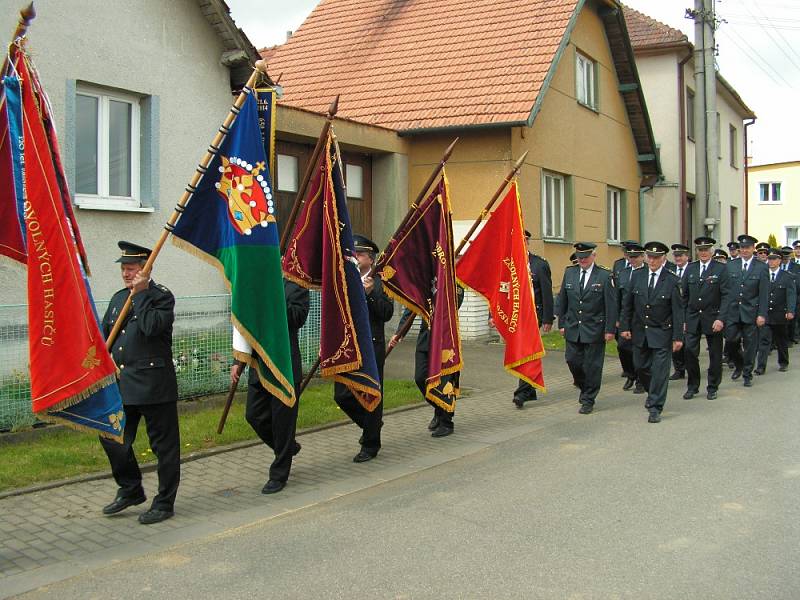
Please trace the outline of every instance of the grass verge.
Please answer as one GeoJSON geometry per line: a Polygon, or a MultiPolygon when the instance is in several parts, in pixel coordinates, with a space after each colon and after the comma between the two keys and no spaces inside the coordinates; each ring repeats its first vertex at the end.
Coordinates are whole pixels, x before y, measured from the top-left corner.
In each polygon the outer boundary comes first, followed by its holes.
{"type": "MultiPolygon", "coordinates": [[[[108,460],[97,438],[84,433],[62,428],[57,431],[38,436],[31,440],[17,443],[0,443],[0,492],[45,482],[63,479],[83,474],[109,470],[108,460]]],[[[236,401],[232,406],[223,434],[218,436],[216,430],[221,411],[220,406],[211,406],[194,411],[183,411],[180,417],[181,444],[183,454],[257,438],[244,417],[244,401],[236,401]]],[[[333,385],[327,381],[310,385],[300,400],[298,430],[347,418],[332,399],[333,385]]],[[[385,409],[421,402],[421,396],[413,381],[389,380],[385,382],[385,409]]],[[[140,463],[154,462],[155,458],[149,447],[143,422],[141,423],[134,448],[140,463]]]]}
{"type": "MultiPolygon", "coordinates": [[[[542,335],[542,339],[545,350],[552,350],[565,351],[565,340],[556,329],[550,332],[542,335]]],[[[617,356],[616,340],[612,340],[606,343],[605,354],[608,356],[617,356]]]]}

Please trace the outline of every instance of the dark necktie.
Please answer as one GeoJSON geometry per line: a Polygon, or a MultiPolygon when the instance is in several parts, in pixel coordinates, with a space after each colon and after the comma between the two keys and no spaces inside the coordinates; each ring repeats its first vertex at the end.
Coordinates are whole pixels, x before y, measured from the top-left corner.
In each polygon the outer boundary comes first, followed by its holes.
{"type": "Polygon", "coordinates": [[[652,293],[653,290],[655,286],[657,272],[651,272],[651,276],[648,288],[648,293],[652,293]]]}
{"type": "Polygon", "coordinates": [[[773,282],[774,283],[776,275],[775,271],[774,273],[773,271],[771,274],[771,282],[773,282]]]}
{"type": "Polygon", "coordinates": [[[705,270],[706,270],[706,266],[705,264],[701,264],[701,269],[700,276],[701,280],[704,276],[705,270]]]}
{"type": "Polygon", "coordinates": [[[678,272],[677,274],[679,278],[682,278],[683,267],[678,267],[678,272]]]}
{"type": "Polygon", "coordinates": [[[582,292],[585,286],[585,284],[586,270],[582,270],[580,281],[580,288],[581,292],[582,292]]]}
{"type": "Polygon", "coordinates": [[[743,272],[746,272],[748,267],[748,264],[745,262],[743,262],[743,272]]]}

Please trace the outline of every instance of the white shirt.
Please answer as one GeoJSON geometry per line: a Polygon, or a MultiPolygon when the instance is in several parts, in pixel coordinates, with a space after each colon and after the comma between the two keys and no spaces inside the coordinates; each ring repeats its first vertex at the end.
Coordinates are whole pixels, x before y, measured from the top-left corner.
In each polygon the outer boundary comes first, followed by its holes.
{"type": "Polygon", "coordinates": [[[752,258],[748,261],[742,260],[742,269],[744,270],[749,269],[749,266],[753,259],[752,258]]]}
{"type": "Polygon", "coordinates": [[[655,287],[657,284],[659,280],[660,276],[661,273],[664,268],[663,264],[658,270],[654,271],[648,269],[648,288],[650,285],[650,279],[652,278],[652,274],[655,273],[656,275],[655,280],[653,286],[655,287]]]}
{"type": "MultiPolygon", "coordinates": [[[[584,270],[581,271],[585,271],[585,277],[582,272],[580,276],[584,277],[584,289],[585,289],[586,284],[587,286],[594,266],[594,262],[591,265],[584,270]]],[[[580,283],[580,278],[579,281],[580,283]]]]}
{"type": "Polygon", "coordinates": [[[252,347],[244,337],[234,325],[233,330],[233,349],[244,354],[251,354],[252,350],[252,347]]]}

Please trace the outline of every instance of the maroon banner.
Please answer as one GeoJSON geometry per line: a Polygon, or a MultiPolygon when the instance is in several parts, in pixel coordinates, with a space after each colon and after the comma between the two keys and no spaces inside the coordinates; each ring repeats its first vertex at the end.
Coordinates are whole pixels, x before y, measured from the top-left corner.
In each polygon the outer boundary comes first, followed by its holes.
{"type": "Polygon", "coordinates": [[[384,289],[388,294],[424,320],[430,329],[430,340],[426,398],[430,402],[452,412],[459,392],[457,378],[444,378],[462,369],[461,347],[458,323],[454,253],[451,214],[447,181],[444,173],[429,195],[396,232],[377,261],[375,270],[382,278],[384,289]]]}

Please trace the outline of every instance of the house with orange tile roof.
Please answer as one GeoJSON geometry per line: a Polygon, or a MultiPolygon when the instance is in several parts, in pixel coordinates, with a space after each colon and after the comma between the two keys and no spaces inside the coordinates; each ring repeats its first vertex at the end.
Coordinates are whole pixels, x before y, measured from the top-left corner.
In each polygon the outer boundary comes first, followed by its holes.
{"type": "MultiPolygon", "coordinates": [[[[550,260],[557,288],[576,239],[597,242],[600,263],[609,264],[620,255],[619,241],[640,236],[640,191],[655,184],[661,175],[653,132],[620,4],[615,0],[395,0],[380,1],[323,0],[285,44],[269,49],[269,72],[279,78],[284,94],[277,111],[278,145],[279,160],[276,185],[281,192],[282,159],[292,188],[331,98],[341,95],[335,128],[341,144],[352,160],[358,198],[352,199],[353,223],[380,245],[385,244],[450,141],[460,137],[448,165],[456,237],[464,234],[518,157],[529,152],[518,179],[526,227],[533,233],[535,251],[550,260]]],[[[485,331],[485,322],[471,332],[485,331]]],[[[461,315],[471,310],[467,301],[461,315]]]]}
{"type": "MultiPolygon", "coordinates": [[[[681,241],[688,244],[696,237],[707,233],[704,223],[707,216],[716,212],[706,207],[702,199],[695,199],[695,127],[702,126],[702,121],[695,118],[693,105],[695,84],[694,77],[693,47],[686,35],[640,12],[625,6],[624,14],[640,77],[657,140],[663,176],[646,195],[641,214],[643,237],[659,237],[667,241],[681,241]]],[[[747,173],[746,156],[747,126],[755,121],[755,115],[729,83],[717,72],[717,126],[719,133],[718,159],[719,219],[711,234],[724,247],[726,243],[747,230],[747,173]]]]}

